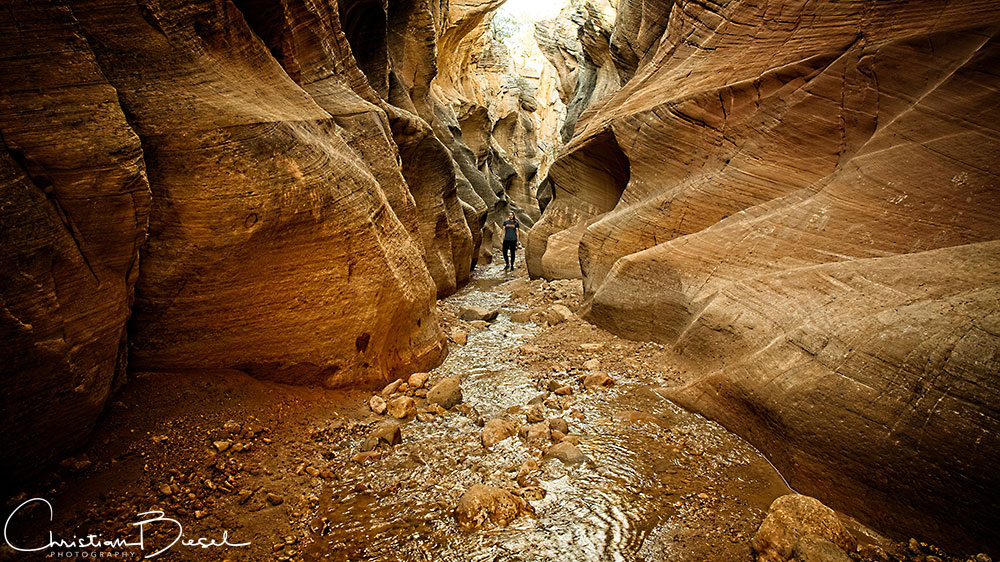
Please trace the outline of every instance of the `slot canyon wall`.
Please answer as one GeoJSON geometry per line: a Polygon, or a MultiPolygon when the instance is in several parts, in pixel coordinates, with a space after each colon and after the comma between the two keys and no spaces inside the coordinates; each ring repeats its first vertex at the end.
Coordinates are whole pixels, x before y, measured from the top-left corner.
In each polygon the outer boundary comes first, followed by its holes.
{"type": "MultiPolygon", "coordinates": [[[[920,533],[944,544],[997,547],[1000,432],[1000,122],[1000,6],[991,1],[933,2],[715,2],[621,1],[613,32],[599,32],[580,58],[567,49],[544,49],[561,75],[616,69],[623,85],[598,96],[571,92],[584,102],[569,142],[552,166],[546,183],[551,199],[528,240],[529,273],[546,278],[581,277],[585,283],[587,319],[620,335],[664,343],[687,383],[667,390],[672,399],[725,425],[763,450],[796,488],[890,532],[920,533]]],[[[599,27],[580,16],[579,38],[592,37],[599,27]]]]}
{"type": "Polygon", "coordinates": [[[40,466],[65,457],[88,436],[113,389],[125,383],[126,373],[229,369],[284,382],[336,386],[373,384],[436,365],[447,350],[436,316],[434,300],[466,283],[498,210],[514,209],[530,223],[540,213],[531,195],[557,147],[539,151],[537,125],[561,112],[548,76],[538,75],[532,84],[514,80],[500,47],[488,46],[487,19],[500,1],[386,3],[351,0],[98,1],[22,0],[8,3],[0,17],[0,149],[2,297],[0,328],[5,396],[0,415],[0,437],[8,454],[2,470],[6,484],[40,466]],[[476,75],[463,75],[455,65],[472,61],[476,75]]]}

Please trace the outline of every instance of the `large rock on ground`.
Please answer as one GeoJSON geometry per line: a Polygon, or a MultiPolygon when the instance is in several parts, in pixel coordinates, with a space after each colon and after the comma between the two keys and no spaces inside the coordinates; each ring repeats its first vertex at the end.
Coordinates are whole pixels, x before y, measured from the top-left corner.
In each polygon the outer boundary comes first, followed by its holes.
{"type": "MultiPolygon", "coordinates": [[[[856,539],[844,526],[833,510],[811,497],[795,494],[778,497],[771,505],[767,515],[752,540],[751,545],[758,562],[785,562],[791,559],[796,546],[804,537],[815,536],[829,541],[844,551],[853,552],[856,547],[856,539]]],[[[819,549],[803,545],[802,550],[814,551],[819,549]]]]}
{"type": "Polygon", "coordinates": [[[459,377],[448,377],[443,379],[430,388],[426,398],[429,403],[436,404],[447,410],[462,402],[461,382],[459,377]]]}
{"type": "Polygon", "coordinates": [[[384,421],[377,424],[361,444],[360,451],[365,452],[372,451],[382,448],[390,448],[402,442],[402,438],[400,424],[394,421],[384,421]]]}
{"type": "Polygon", "coordinates": [[[484,447],[489,448],[501,441],[517,434],[517,426],[513,421],[502,418],[495,418],[486,422],[481,433],[481,440],[484,447]]]}
{"type": "Polygon", "coordinates": [[[547,450],[545,454],[545,458],[554,458],[559,460],[568,465],[572,465],[577,464],[586,460],[586,456],[572,443],[564,441],[554,445],[547,450]]]}
{"type": "Polygon", "coordinates": [[[487,527],[502,527],[507,525],[522,514],[533,513],[530,505],[521,498],[499,488],[482,484],[475,484],[461,497],[455,511],[456,518],[460,526],[469,530],[487,527]]]}
{"type": "Polygon", "coordinates": [[[473,305],[465,305],[460,308],[459,316],[462,320],[469,321],[492,321],[497,318],[499,311],[498,309],[489,309],[473,305]]]}
{"type": "Polygon", "coordinates": [[[586,318],[620,335],[666,343],[689,380],[670,396],[748,438],[770,457],[795,487],[883,528],[924,534],[943,544],[970,547],[991,540],[1000,521],[1000,477],[991,454],[1000,448],[1000,387],[994,374],[1000,367],[1000,282],[1000,195],[1000,118],[997,27],[983,24],[1000,19],[1000,4],[973,0],[956,4],[836,2],[817,4],[797,0],[780,4],[781,16],[755,2],[673,2],[668,25],[644,2],[641,23],[616,29],[612,45],[646,45],[631,81],[593,105],[549,174],[553,199],[530,234],[526,258],[532,276],[584,276],[586,318]]]}

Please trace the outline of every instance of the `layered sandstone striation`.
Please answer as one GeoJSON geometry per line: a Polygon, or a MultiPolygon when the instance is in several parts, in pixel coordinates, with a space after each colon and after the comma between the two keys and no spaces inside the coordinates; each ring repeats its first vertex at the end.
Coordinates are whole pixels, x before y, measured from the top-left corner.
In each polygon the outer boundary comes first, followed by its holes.
{"type": "MultiPolygon", "coordinates": [[[[492,11],[485,17],[482,9],[472,10],[460,3],[449,5],[450,22],[441,39],[438,54],[440,70],[432,84],[438,135],[449,148],[459,168],[459,181],[466,180],[485,208],[481,247],[476,261],[489,261],[499,241],[500,230],[498,226],[513,211],[526,230],[540,217],[541,211],[536,194],[538,186],[562,143],[557,131],[563,120],[564,106],[557,92],[558,79],[552,66],[537,48],[528,53],[513,52],[489,28],[492,11]]],[[[496,2],[490,6],[494,9],[502,3],[496,2]]]]}
{"type": "Polygon", "coordinates": [[[611,58],[623,78],[635,74],[619,91],[590,102],[570,143],[549,171],[553,197],[529,240],[528,265],[535,277],[584,277],[589,320],[625,336],[667,343],[690,383],[672,390],[673,398],[747,437],[773,459],[795,488],[886,528],[923,533],[942,542],[983,544],[994,540],[1000,487],[993,457],[1000,446],[1000,388],[994,375],[1000,367],[1000,190],[1000,146],[998,9],[993,2],[927,3],[729,3],[724,6],[675,1],[666,20],[648,1],[615,31],[618,56],[611,58]]]}
{"type": "MultiPolygon", "coordinates": [[[[17,476],[37,463],[59,459],[88,434],[110,393],[127,371],[237,369],[261,378],[333,386],[376,383],[435,366],[445,353],[445,339],[436,319],[435,298],[453,291],[468,279],[477,256],[487,215],[497,200],[516,198],[529,208],[530,168],[537,138],[508,131],[495,140],[496,117],[451,128],[450,105],[432,96],[432,82],[442,70],[441,43],[481,45],[482,23],[500,2],[398,3],[235,0],[231,2],[26,0],[10,3],[0,16],[0,133],[1,237],[5,401],[0,416],[3,440],[11,452],[3,472],[17,476]],[[525,182],[517,188],[482,162],[513,152],[512,166],[525,182]],[[474,153],[460,136],[485,138],[486,156],[474,153]]],[[[519,120],[539,106],[527,90],[513,113],[519,120]]]]}

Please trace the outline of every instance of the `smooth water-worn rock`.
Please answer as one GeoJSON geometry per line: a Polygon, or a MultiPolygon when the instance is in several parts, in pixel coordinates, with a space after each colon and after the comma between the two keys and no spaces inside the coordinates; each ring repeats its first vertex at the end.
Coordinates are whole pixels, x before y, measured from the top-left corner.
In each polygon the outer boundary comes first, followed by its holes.
{"type": "Polygon", "coordinates": [[[481,433],[481,440],[484,447],[489,448],[501,441],[517,434],[517,426],[513,421],[502,418],[495,418],[486,422],[481,433]]]}
{"type": "Polygon", "coordinates": [[[93,50],[78,21],[64,4],[21,1],[6,3],[0,19],[0,135],[0,203],[0,373],[5,395],[0,410],[0,441],[4,442],[5,460],[0,471],[1,481],[37,470],[39,465],[63,459],[90,432],[112,389],[125,381],[127,334],[126,325],[139,266],[139,249],[146,235],[151,199],[141,141],[120,105],[115,87],[103,73],[101,58],[93,50]]]}
{"type": "Polygon", "coordinates": [[[824,550],[817,545],[807,545],[797,546],[804,537],[815,536],[831,543],[843,551],[852,552],[856,549],[856,539],[845,527],[833,510],[811,497],[795,494],[790,494],[777,498],[769,508],[767,515],[750,543],[758,562],[785,562],[792,558],[794,550],[799,549],[801,556],[809,556],[808,552],[824,550]]]}
{"type": "Polygon", "coordinates": [[[461,307],[459,312],[459,316],[462,320],[469,321],[492,321],[497,318],[499,311],[498,309],[489,309],[473,305],[466,305],[461,307]]]}
{"type": "Polygon", "coordinates": [[[428,392],[427,397],[428,402],[439,405],[443,408],[448,409],[452,408],[462,402],[461,382],[458,377],[447,377],[433,385],[428,392]]]}
{"type": "Polygon", "coordinates": [[[722,423],[763,450],[795,487],[882,528],[922,532],[944,544],[973,546],[989,539],[999,523],[1000,481],[991,452],[1000,449],[1000,389],[998,385],[1000,244],[1000,131],[997,27],[1000,5],[974,0],[954,4],[835,2],[816,4],[797,0],[762,6],[758,3],[643,2],[638,25],[632,4],[609,40],[619,53],[611,59],[621,76],[635,76],[619,90],[592,103],[547,178],[551,199],[529,236],[526,261],[533,277],[583,277],[586,294],[582,313],[591,321],[620,335],[665,343],[687,382],[667,393],[671,398],[722,423]]]}
{"type": "Polygon", "coordinates": [[[578,464],[586,459],[585,455],[572,443],[568,441],[561,441],[548,449],[545,453],[545,458],[554,458],[559,460],[568,465],[578,464]]]}
{"type": "Polygon", "coordinates": [[[533,512],[530,505],[522,499],[500,488],[481,484],[475,484],[462,495],[455,509],[455,514],[458,524],[469,530],[487,527],[504,527],[521,515],[533,512]]]}

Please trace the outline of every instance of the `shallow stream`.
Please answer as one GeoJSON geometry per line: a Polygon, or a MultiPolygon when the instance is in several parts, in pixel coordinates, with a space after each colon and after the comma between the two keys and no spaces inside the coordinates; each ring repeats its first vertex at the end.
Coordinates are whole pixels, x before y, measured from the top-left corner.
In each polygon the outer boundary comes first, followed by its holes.
{"type": "Polygon", "coordinates": [[[535,517],[523,516],[506,528],[473,532],[461,531],[452,514],[461,493],[477,482],[511,486],[519,465],[531,457],[531,449],[514,436],[487,450],[481,446],[479,421],[503,415],[511,407],[524,406],[541,392],[540,382],[551,376],[571,381],[567,373],[542,373],[523,367],[515,360],[520,348],[542,328],[510,322],[509,315],[523,308],[499,286],[508,279],[497,264],[478,269],[471,284],[448,299],[452,303],[501,308],[500,317],[487,328],[470,335],[466,346],[455,346],[435,376],[461,375],[464,401],[479,414],[451,413],[429,422],[413,420],[403,424],[403,443],[390,455],[368,465],[352,465],[322,494],[320,512],[314,524],[314,544],[304,553],[308,560],[396,560],[477,561],[509,560],[610,561],[692,559],[691,554],[701,552],[709,559],[725,559],[717,544],[744,548],[750,537],[736,531],[745,520],[759,519],[774,498],[789,491],[779,474],[752,447],[717,424],[679,408],[656,392],[657,381],[641,380],[634,373],[609,371],[618,383],[607,390],[578,392],[569,411],[550,410],[548,415],[565,417],[589,461],[569,468],[556,459],[543,462],[537,476],[547,495],[533,504],[535,517]]]}

